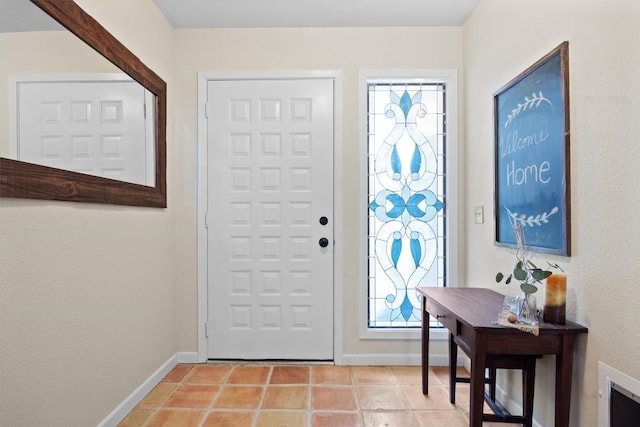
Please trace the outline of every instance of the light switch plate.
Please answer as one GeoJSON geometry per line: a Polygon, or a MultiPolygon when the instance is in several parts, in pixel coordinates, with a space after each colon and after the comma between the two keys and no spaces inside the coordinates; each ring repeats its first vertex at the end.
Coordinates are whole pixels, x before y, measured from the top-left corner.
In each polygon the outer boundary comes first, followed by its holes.
{"type": "Polygon", "coordinates": [[[484,207],[482,206],[478,206],[474,208],[474,222],[477,224],[483,224],[484,222],[484,207]]]}

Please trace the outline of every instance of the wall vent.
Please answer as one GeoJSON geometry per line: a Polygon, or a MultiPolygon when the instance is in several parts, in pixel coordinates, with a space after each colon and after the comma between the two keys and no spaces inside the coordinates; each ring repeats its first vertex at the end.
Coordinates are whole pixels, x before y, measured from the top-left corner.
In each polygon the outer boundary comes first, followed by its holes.
{"type": "Polygon", "coordinates": [[[625,374],[599,361],[599,427],[621,427],[640,426],[640,381],[625,374]]]}

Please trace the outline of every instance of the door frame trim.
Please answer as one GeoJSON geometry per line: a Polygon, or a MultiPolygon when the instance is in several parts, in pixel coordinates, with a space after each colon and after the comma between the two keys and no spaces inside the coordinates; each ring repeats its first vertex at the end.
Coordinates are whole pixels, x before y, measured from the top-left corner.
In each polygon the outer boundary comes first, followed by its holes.
{"type": "Polygon", "coordinates": [[[338,365],[342,364],[343,346],[343,312],[344,288],[343,284],[344,270],[343,258],[344,260],[343,193],[341,184],[343,175],[343,146],[342,142],[343,124],[343,107],[342,74],[341,70],[292,70],[288,71],[198,71],[197,135],[197,198],[198,276],[197,299],[197,362],[206,362],[208,358],[205,326],[208,316],[208,301],[207,230],[205,224],[205,216],[207,205],[207,167],[207,121],[205,115],[205,106],[207,99],[208,81],[224,80],[313,79],[332,79],[334,83],[334,161],[333,165],[334,181],[333,195],[334,201],[334,267],[333,272],[334,328],[333,332],[334,352],[334,363],[338,365]]]}

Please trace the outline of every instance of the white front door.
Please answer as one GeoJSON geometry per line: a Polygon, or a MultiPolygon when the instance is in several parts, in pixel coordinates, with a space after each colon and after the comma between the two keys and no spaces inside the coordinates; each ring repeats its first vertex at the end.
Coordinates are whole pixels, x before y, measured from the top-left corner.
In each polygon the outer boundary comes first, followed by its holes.
{"type": "Polygon", "coordinates": [[[278,79],[209,81],[207,91],[207,183],[208,359],[280,359],[333,360],[333,222],[333,179],[334,91],[332,79],[310,79],[278,79]]]}

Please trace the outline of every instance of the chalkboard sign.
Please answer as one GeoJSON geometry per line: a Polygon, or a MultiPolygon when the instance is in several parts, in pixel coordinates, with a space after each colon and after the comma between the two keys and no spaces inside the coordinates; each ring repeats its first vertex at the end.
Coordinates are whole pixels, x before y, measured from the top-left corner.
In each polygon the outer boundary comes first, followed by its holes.
{"type": "Polygon", "coordinates": [[[517,224],[522,231],[525,244],[529,250],[570,256],[569,141],[568,52],[568,42],[564,42],[494,94],[495,160],[495,197],[496,245],[516,247],[514,228],[517,224]]]}

